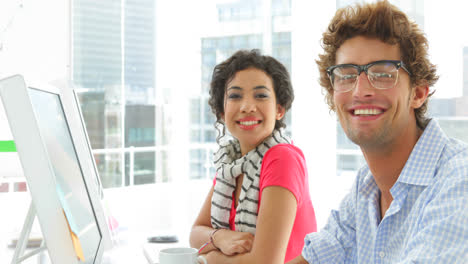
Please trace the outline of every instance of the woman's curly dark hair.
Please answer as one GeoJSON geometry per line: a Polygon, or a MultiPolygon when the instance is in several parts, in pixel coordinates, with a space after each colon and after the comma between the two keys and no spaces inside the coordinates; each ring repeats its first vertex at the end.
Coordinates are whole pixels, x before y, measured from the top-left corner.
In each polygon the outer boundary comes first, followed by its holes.
{"type": "MultiPolygon", "coordinates": [[[[364,36],[378,39],[386,43],[399,45],[401,55],[401,59],[412,74],[410,78],[412,87],[426,85],[430,87],[434,85],[438,79],[436,72],[436,66],[429,61],[428,54],[428,42],[424,34],[415,22],[409,20],[407,16],[396,7],[385,0],[380,2],[339,9],[330,23],[327,29],[323,34],[322,43],[324,53],[320,55],[317,62],[320,74],[320,84],[325,90],[326,101],[333,112],[335,109],[333,98],[334,91],[325,70],[336,63],[336,53],[340,46],[347,40],[356,36],[364,36]]],[[[428,100],[426,100],[421,107],[414,110],[418,127],[424,128],[429,121],[425,116],[427,109],[428,100]]],[[[429,94],[428,98],[434,93],[429,94]]]]}
{"type": "MultiPolygon", "coordinates": [[[[211,108],[212,112],[216,115],[217,123],[222,123],[221,117],[224,112],[224,103],[226,86],[234,77],[237,72],[250,68],[255,68],[263,71],[272,79],[277,103],[279,104],[287,111],[289,110],[294,99],[294,94],[289,73],[284,65],[274,58],[270,56],[262,55],[259,50],[255,49],[253,50],[239,50],[228,59],[215,66],[213,73],[209,91],[210,97],[208,102],[211,108]]],[[[286,126],[283,120],[276,120],[275,129],[281,128],[286,126]]]]}

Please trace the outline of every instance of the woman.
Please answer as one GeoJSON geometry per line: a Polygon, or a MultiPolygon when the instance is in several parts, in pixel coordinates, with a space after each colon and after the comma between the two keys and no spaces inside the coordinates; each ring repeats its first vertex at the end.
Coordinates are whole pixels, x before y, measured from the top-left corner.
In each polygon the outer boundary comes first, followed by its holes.
{"type": "Polygon", "coordinates": [[[217,118],[217,125],[222,127],[218,139],[219,149],[213,157],[217,173],[214,183],[192,228],[190,236],[190,245],[199,249],[209,264],[218,263],[226,264],[231,263],[285,263],[301,253],[305,235],[316,231],[315,215],[308,190],[308,178],[305,160],[301,150],[293,145],[285,134],[283,118],[291,106],[294,96],[289,75],[285,67],[274,58],[261,55],[258,50],[236,52],[233,56],[215,67],[211,83],[209,104],[217,118]],[[225,128],[229,131],[230,135],[226,135],[225,128]]]}

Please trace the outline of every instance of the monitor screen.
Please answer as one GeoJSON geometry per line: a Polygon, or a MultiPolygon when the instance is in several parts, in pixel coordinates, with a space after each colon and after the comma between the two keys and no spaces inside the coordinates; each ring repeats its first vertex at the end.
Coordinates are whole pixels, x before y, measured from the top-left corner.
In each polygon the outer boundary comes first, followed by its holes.
{"type": "Polygon", "coordinates": [[[37,89],[29,88],[28,91],[43,141],[48,154],[55,177],[57,195],[59,196],[71,229],[74,231],[79,239],[82,249],[84,258],[84,262],[80,261],[80,263],[94,263],[102,237],[90,199],[88,189],[83,178],[83,173],[79,163],[62,105],[59,96],[56,94],[37,89]]]}

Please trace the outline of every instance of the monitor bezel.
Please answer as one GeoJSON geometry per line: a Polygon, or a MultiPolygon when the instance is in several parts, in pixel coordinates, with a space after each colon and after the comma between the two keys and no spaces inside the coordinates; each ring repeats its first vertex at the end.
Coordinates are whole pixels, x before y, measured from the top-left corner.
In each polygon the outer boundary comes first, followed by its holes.
{"type": "Polygon", "coordinates": [[[78,111],[79,107],[71,89],[67,91],[67,89],[60,90],[53,86],[41,84],[39,85],[27,83],[21,75],[15,75],[2,80],[0,84],[0,93],[23,169],[39,223],[52,263],[61,263],[80,264],[75,254],[66,219],[58,196],[55,190],[55,178],[53,168],[39,129],[28,89],[34,89],[54,94],[59,97],[79,163],[83,174],[83,178],[99,229],[101,233],[101,240],[96,255],[94,264],[101,263],[103,252],[111,247],[111,236],[108,228],[106,216],[101,201],[100,189],[97,171],[92,156],[90,146],[86,137],[84,125],[78,111]]]}

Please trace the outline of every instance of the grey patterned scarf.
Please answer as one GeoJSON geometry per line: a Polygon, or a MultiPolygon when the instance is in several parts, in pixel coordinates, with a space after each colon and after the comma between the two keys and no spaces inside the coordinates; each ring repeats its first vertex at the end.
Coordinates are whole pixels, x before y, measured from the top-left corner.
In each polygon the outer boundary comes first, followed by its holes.
{"type": "Polygon", "coordinates": [[[262,160],[265,153],[273,146],[282,143],[290,144],[290,138],[285,134],[283,129],[274,130],[271,136],[267,137],[262,143],[242,157],[239,143],[236,139],[232,139],[225,143],[221,143],[219,149],[214,155],[214,162],[217,173],[213,196],[212,195],[211,218],[211,223],[214,228],[224,228],[229,229],[229,220],[230,212],[233,201],[233,193],[236,187],[236,179],[239,175],[244,174],[241,192],[239,198],[238,206],[236,210],[235,225],[236,231],[249,232],[255,235],[258,205],[260,173],[262,160]]]}

